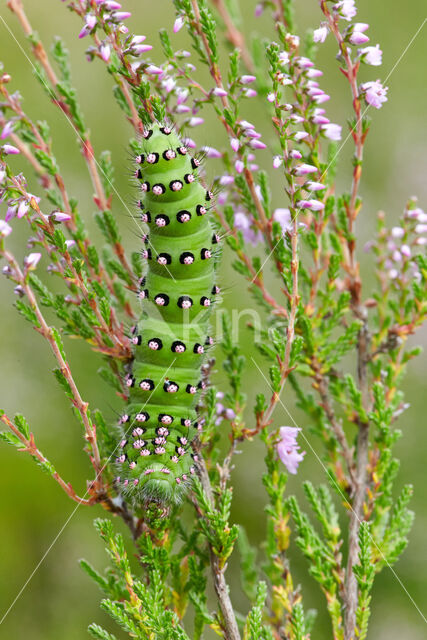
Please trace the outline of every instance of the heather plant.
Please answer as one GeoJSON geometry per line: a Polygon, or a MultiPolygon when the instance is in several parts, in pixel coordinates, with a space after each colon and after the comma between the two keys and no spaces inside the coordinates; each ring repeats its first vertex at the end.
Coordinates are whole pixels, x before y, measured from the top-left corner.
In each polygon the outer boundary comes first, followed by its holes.
{"type": "MultiPolygon", "coordinates": [[[[5,65],[0,72],[0,252],[4,274],[16,293],[15,308],[47,342],[57,363],[53,372],[82,429],[93,474],[79,493],[37,446],[37,426],[22,415],[1,413],[3,441],[30,455],[77,504],[108,512],[94,521],[109,556],[109,568],[98,570],[84,559],[80,564],[105,594],[100,605],[127,636],[134,638],[197,638],[218,636],[231,640],[304,640],[317,637],[315,612],[308,609],[289,560],[288,547],[295,544],[306,559],[308,571],[324,595],[331,626],[330,637],[339,640],[366,639],[375,577],[398,560],[406,546],[414,515],[409,507],[413,487],[394,488],[399,468],[393,449],[401,434],[396,423],[407,406],[400,386],[408,363],[421,352],[410,340],[426,319],[426,253],[427,215],[412,197],[405,206],[398,225],[389,227],[385,214],[379,212],[376,235],[362,251],[357,242],[357,228],[365,214],[360,193],[364,149],[373,113],[387,102],[387,87],[375,78],[383,56],[379,45],[369,45],[369,29],[353,0],[312,2],[312,30],[299,36],[291,0],[264,0],[255,7],[256,16],[271,16],[271,31],[250,39],[242,30],[238,0],[174,0],[169,6],[175,13],[173,31],[136,35],[125,24],[131,13],[114,0],[73,0],[64,2],[64,13],[86,44],[86,57],[94,73],[109,72],[116,102],[129,126],[129,157],[138,157],[151,127],[174,127],[188,153],[197,147],[191,136],[195,129],[206,173],[197,178],[213,195],[208,212],[240,288],[246,287],[251,341],[242,340],[236,318],[216,297],[212,325],[216,343],[202,366],[203,392],[198,403],[199,429],[186,445],[195,463],[184,487],[170,484],[170,495],[130,492],[117,472],[124,444],[116,422],[127,424],[127,413],[117,421],[89,404],[66,354],[70,338],[78,338],[98,354],[105,391],[120,397],[123,413],[129,404],[136,339],[131,327],[148,321],[141,309],[144,291],[147,221],[134,205],[130,213],[141,247],[132,253],[123,245],[120,212],[124,203],[113,182],[117,167],[109,151],[94,150],[88,125],[74,89],[67,48],[58,37],[48,52],[25,15],[24,0],[7,0],[27,39],[37,80],[73,128],[93,186],[93,203],[80,202],[78,193],[70,193],[65,171],[58,164],[48,122],[33,120],[5,65]],[[265,458],[263,481],[268,503],[260,525],[266,532],[262,549],[255,549],[243,527],[230,517],[233,494],[231,470],[239,466],[238,447],[255,445],[262,442],[265,458]],[[348,83],[347,127],[330,122],[316,52],[327,38],[336,41],[336,65],[348,83]],[[242,587],[250,606],[237,612],[227,581],[227,567],[232,553],[239,557],[242,587]],[[322,466],[325,481],[318,486],[304,477],[304,449],[312,449],[322,466]],[[344,166],[348,187],[338,191],[335,176],[343,144],[353,145],[353,167],[344,166]],[[17,227],[28,229],[28,253],[22,262],[7,244],[17,227]],[[217,149],[204,143],[204,117],[215,118],[219,141],[217,149]],[[305,491],[304,505],[287,491],[287,474],[298,474],[305,491]],[[87,216],[91,206],[105,246],[97,246],[87,229],[87,216]],[[360,275],[360,260],[374,264],[376,281],[369,290],[360,275]],[[254,398],[245,393],[247,375],[255,368],[261,390],[254,398]],[[293,394],[305,419],[297,425],[284,403],[293,394]],[[188,50],[174,48],[174,33],[187,29],[188,50]],[[259,101],[259,120],[247,121],[247,101],[259,101]],[[38,179],[37,191],[30,193],[22,159],[38,179]],[[276,427],[276,409],[284,409],[288,424],[276,427]],[[121,518],[129,530],[128,537],[116,531],[116,518],[121,518]],[[280,201],[272,192],[271,181],[281,185],[280,201]],[[360,81],[361,70],[374,72],[372,80],[360,81]],[[214,360],[221,354],[223,367],[218,371],[214,360]]],[[[93,638],[113,640],[116,636],[95,623],[88,627],[93,638]]],[[[232,286],[220,281],[229,310],[232,286]]],[[[136,200],[140,184],[129,187],[136,200]]]]}

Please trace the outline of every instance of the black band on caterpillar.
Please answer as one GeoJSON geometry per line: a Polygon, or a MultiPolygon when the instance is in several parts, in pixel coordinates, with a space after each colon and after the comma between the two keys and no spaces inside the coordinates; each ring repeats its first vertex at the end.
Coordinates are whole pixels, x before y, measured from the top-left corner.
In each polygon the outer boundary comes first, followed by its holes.
{"type": "Polygon", "coordinates": [[[201,157],[192,157],[172,126],[156,123],[143,132],[137,155],[135,175],[139,182],[142,196],[138,203],[142,223],[149,225],[151,235],[144,234],[141,255],[147,266],[147,272],[139,282],[138,298],[141,302],[143,318],[132,330],[131,341],[135,347],[132,371],[126,376],[125,383],[129,390],[129,403],[119,421],[121,436],[116,462],[117,472],[116,481],[122,492],[138,503],[154,500],[163,503],[179,501],[195,471],[197,456],[191,453],[191,441],[202,428],[202,420],[197,419],[197,406],[205,385],[202,375],[206,352],[214,339],[207,337],[213,297],[220,292],[215,282],[214,245],[219,241],[208,215],[213,194],[203,188],[198,178],[201,157]],[[200,307],[206,308],[201,314],[200,307]]]}

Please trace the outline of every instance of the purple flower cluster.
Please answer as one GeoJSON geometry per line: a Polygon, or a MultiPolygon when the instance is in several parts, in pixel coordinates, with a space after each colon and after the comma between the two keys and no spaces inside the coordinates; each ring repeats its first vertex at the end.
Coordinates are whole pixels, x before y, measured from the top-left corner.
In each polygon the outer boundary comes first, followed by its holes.
{"type": "Polygon", "coordinates": [[[280,459],[287,469],[290,474],[296,474],[298,469],[299,464],[303,459],[306,453],[305,451],[301,452],[297,440],[298,432],[302,430],[297,427],[282,426],[279,430],[279,440],[276,444],[277,452],[280,459]]]}

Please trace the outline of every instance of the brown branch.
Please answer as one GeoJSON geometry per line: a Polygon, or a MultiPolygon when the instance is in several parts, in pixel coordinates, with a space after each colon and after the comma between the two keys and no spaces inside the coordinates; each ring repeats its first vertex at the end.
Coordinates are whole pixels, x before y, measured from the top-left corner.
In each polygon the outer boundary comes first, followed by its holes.
{"type": "Polygon", "coordinates": [[[48,341],[58,363],[61,372],[69,386],[72,398],[72,403],[80,414],[85,431],[85,438],[90,445],[92,450],[91,461],[97,476],[92,483],[92,490],[95,495],[99,492],[104,492],[104,487],[100,479],[103,468],[97,442],[96,433],[96,428],[88,416],[88,403],[83,400],[72,375],[70,368],[63,356],[60,349],[57,344],[51,327],[49,327],[37,303],[36,298],[32,289],[28,283],[26,277],[22,272],[14,256],[9,251],[5,250],[1,252],[13,270],[13,277],[19,283],[27,297],[31,308],[34,312],[40,326],[35,329],[48,341]]]}
{"type": "MultiPolygon", "coordinates": [[[[215,591],[218,599],[225,626],[225,640],[241,640],[240,634],[229,592],[229,588],[225,579],[225,573],[227,565],[221,567],[219,558],[213,551],[210,546],[210,559],[215,591]]],[[[206,466],[202,456],[200,454],[198,464],[200,480],[203,488],[210,503],[214,508],[214,500],[212,488],[206,466]]]]}
{"type": "MultiPolygon", "coordinates": [[[[31,456],[35,458],[43,465],[50,465],[49,461],[45,457],[37,447],[35,443],[33,433],[29,433],[29,438],[26,438],[19,430],[6,414],[0,415],[0,420],[6,425],[23,444],[23,448],[18,450],[22,452],[28,452],[31,456]]],[[[71,499],[80,504],[89,506],[95,503],[93,498],[87,499],[79,497],[75,492],[71,484],[66,482],[55,470],[51,475],[71,499]]]]}
{"type": "Polygon", "coordinates": [[[226,28],[226,37],[233,46],[239,49],[243,61],[247,69],[252,73],[254,72],[254,65],[245,40],[244,34],[235,26],[223,0],[212,0],[213,5],[215,6],[223,21],[226,28]]]}

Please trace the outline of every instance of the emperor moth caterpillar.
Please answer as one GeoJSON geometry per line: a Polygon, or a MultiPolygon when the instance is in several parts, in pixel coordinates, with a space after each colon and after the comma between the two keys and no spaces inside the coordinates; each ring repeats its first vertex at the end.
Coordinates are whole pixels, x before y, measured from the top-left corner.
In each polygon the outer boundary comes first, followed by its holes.
{"type": "Polygon", "coordinates": [[[138,502],[154,499],[163,502],[178,502],[185,490],[195,469],[191,443],[200,428],[196,407],[204,387],[202,368],[207,352],[213,341],[208,334],[211,309],[219,290],[215,283],[217,236],[208,215],[213,195],[203,187],[199,179],[199,159],[191,154],[174,128],[166,124],[153,123],[142,135],[135,174],[141,190],[140,215],[149,232],[143,235],[142,259],[147,263],[146,274],[141,278],[139,296],[142,306],[142,316],[132,331],[132,341],[135,346],[132,370],[126,377],[126,384],[129,388],[129,403],[120,420],[121,437],[116,460],[117,482],[121,492],[138,502]]]}

